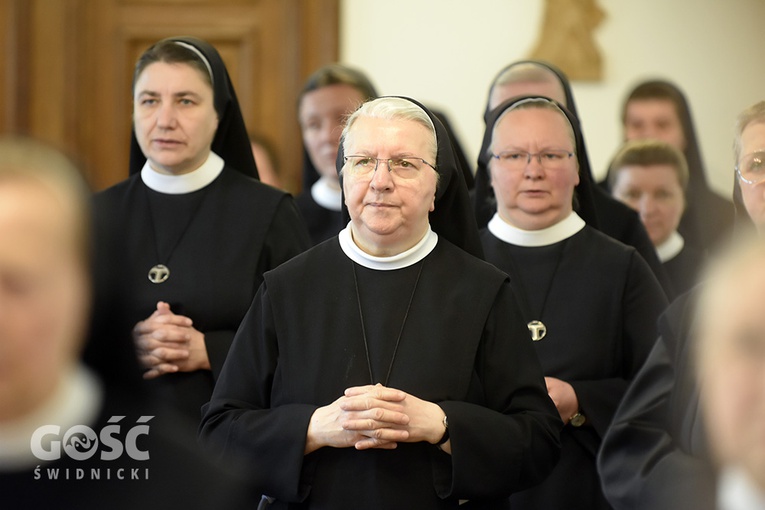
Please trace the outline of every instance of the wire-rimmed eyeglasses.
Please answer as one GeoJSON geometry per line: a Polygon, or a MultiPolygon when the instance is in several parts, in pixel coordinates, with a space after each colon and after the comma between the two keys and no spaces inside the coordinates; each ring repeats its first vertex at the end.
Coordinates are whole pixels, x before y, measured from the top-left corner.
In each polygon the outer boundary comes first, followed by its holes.
{"type": "Polygon", "coordinates": [[[741,180],[751,185],[755,185],[765,180],[765,151],[756,151],[742,157],[735,169],[741,180]]]}
{"type": "Polygon", "coordinates": [[[574,156],[573,152],[562,150],[547,150],[536,153],[531,153],[527,151],[511,150],[503,151],[498,154],[491,153],[491,156],[499,161],[502,166],[514,170],[521,170],[531,163],[532,157],[535,157],[543,168],[550,170],[554,170],[563,166],[567,160],[574,156]]]}
{"type": "Polygon", "coordinates": [[[416,177],[426,164],[429,167],[436,169],[434,165],[421,158],[411,157],[385,158],[379,158],[363,155],[351,155],[344,157],[344,162],[350,165],[350,170],[357,175],[364,175],[373,174],[377,169],[380,162],[383,161],[387,163],[388,169],[391,174],[404,179],[410,179],[416,177]]]}

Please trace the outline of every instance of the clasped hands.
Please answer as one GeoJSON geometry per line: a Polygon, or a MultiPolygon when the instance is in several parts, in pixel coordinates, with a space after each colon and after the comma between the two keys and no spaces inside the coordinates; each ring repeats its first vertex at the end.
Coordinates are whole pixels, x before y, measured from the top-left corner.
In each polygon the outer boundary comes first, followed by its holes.
{"type": "MultiPolygon", "coordinates": [[[[374,448],[393,449],[401,442],[412,443],[426,441],[434,445],[443,437],[445,430],[443,422],[445,413],[438,405],[418,398],[403,391],[377,384],[347,388],[342,396],[327,406],[317,408],[310,420],[307,433],[305,450],[306,454],[325,446],[339,448],[354,447],[359,450],[374,448]]],[[[445,452],[450,453],[450,442],[448,441],[440,447],[445,452]]]]}
{"type": "Polygon", "coordinates": [[[194,328],[190,318],[172,312],[168,303],[159,301],[153,314],[145,320],[137,323],[132,332],[139,359],[143,367],[147,369],[143,376],[146,379],[152,379],[167,373],[188,372],[205,369],[209,370],[210,366],[204,339],[204,334],[194,328]]]}

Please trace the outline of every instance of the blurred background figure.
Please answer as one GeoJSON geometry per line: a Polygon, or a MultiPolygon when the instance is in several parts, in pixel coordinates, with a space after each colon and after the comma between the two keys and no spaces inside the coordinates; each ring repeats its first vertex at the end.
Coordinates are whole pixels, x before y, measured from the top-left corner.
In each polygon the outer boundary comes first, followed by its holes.
{"type": "Polygon", "coordinates": [[[722,510],[749,510],[765,508],[765,392],[765,261],[765,241],[759,236],[717,261],[705,280],[696,316],[697,326],[698,382],[700,390],[700,402],[713,456],[719,470],[717,489],[717,509],[722,510]]]}
{"type": "Polygon", "coordinates": [[[638,140],[624,144],[614,157],[609,168],[609,185],[613,196],[638,212],[672,285],[673,295],[667,296],[671,299],[688,290],[696,283],[697,276],[704,259],[704,253],[696,247],[688,244],[677,230],[686,204],[685,195],[688,179],[688,171],[685,159],[681,152],[668,143],[657,140],[638,140]]]}
{"type": "Polygon", "coordinates": [[[110,339],[108,355],[97,356],[88,348],[87,364],[79,357],[87,339],[91,305],[90,254],[90,194],[76,168],[69,160],[50,147],[31,140],[0,138],[0,348],[0,496],[3,508],[151,509],[170,508],[199,509],[215,507],[236,508],[245,501],[242,486],[211,466],[194,448],[194,439],[168,426],[150,396],[142,390],[128,336],[110,339]],[[148,454],[144,460],[127,446],[127,435],[140,418],[144,427],[135,448],[148,454]],[[102,431],[110,426],[112,443],[106,446],[102,431]],[[36,434],[42,426],[50,427],[42,437],[36,434]],[[83,431],[85,427],[96,434],[92,438],[83,431]]]}
{"type": "Polygon", "coordinates": [[[344,123],[348,116],[364,102],[377,97],[377,92],[369,79],[361,71],[338,64],[330,64],[317,70],[308,78],[298,99],[298,115],[304,146],[302,193],[295,200],[305,221],[313,244],[317,244],[338,234],[344,226],[341,216],[342,197],[336,166],[337,151],[344,123]]]}
{"type": "Polygon", "coordinates": [[[679,231],[688,242],[703,249],[711,248],[729,233],[732,225],[733,213],[730,202],[717,194],[709,187],[700,147],[696,135],[689,104],[681,90],[674,84],[659,79],[640,83],[630,92],[624,103],[622,117],[625,141],[641,139],[656,139],[669,143],[684,153],[689,171],[689,180],[686,194],[687,205],[679,226],[679,231]]]}

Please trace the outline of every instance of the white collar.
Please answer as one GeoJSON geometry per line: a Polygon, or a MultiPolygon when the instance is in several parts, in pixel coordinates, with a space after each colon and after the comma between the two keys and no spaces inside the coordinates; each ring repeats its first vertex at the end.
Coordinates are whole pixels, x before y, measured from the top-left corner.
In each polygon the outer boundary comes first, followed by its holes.
{"type": "Polygon", "coordinates": [[[79,366],[65,375],[52,396],[31,414],[9,423],[0,423],[0,473],[4,471],[23,471],[43,462],[32,454],[30,443],[32,435],[37,428],[43,425],[60,425],[61,436],[74,425],[92,425],[96,419],[103,400],[103,392],[99,382],[93,374],[83,366],[79,366]]]}
{"type": "Polygon", "coordinates": [[[573,211],[568,217],[553,225],[543,229],[531,231],[520,229],[508,223],[501,218],[497,212],[488,223],[488,230],[497,238],[507,243],[520,246],[531,247],[538,247],[552,245],[573,236],[584,228],[587,224],[573,211]]]}
{"type": "Polygon", "coordinates": [[[672,259],[682,251],[684,247],[684,239],[677,231],[673,231],[664,243],[656,247],[656,252],[661,263],[664,263],[672,259]]]}
{"type": "Polygon", "coordinates": [[[223,159],[215,153],[211,151],[207,159],[200,167],[193,171],[185,174],[177,175],[169,175],[160,173],[153,169],[147,159],[141,171],[141,177],[145,185],[151,189],[158,192],[168,194],[183,194],[195,192],[207,186],[215,180],[221,173],[225,164],[223,159]]]}
{"type": "Polygon", "coordinates": [[[312,186],[310,192],[312,197],[317,204],[326,209],[339,212],[341,211],[342,199],[342,195],[339,187],[330,185],[330,180],[322,175],[312,186]]]}
{"type": "Polygon", "coordinates": [[[721,471],[718,482],[717,508],[721,510],[761,510],[765,509],[765,493],[754,484],[749,476],[741,468],[729,467],[721,471]]]}
{"type": "Polygon", "coordinates": [[[411,248],[401,253],[387,257],[378,257],[370,255],[359,248],[353,239],[351,232],[350,222],[338,235],[341,248],[346,255],[354,262],[366,268],[377,270],[394,270],[408,267],[420,261],[430,254],[436,246],[438,241],[438,235],[428,227],[428,230],[421,240],[411,248]]]}

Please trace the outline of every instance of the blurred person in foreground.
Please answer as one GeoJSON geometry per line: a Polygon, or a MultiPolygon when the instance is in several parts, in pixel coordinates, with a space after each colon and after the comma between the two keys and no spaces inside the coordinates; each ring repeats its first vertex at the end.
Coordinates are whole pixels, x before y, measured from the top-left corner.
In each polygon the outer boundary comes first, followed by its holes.
{"type": "Polygon", "coordinates": [[[80,359],[87,339],[91,304],[90,263],[90,193],[73,164],[58,152],[41,143],[25,139],[1,139],[0,144],[0,344],[0,498],[3,508],[118,509],[149,508],[240,508],[245,499],[240,485],[211,466],[193,447],[193,438],[169,431],[168,424],[157,415],[158,408],[140,386],[127,334],[122,342],[111,341],[109,355],[97,356],[88,348],[88,365],[80,359]]]}

